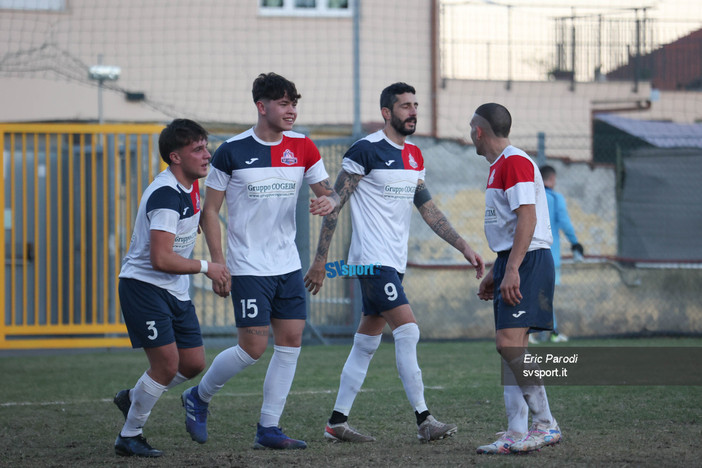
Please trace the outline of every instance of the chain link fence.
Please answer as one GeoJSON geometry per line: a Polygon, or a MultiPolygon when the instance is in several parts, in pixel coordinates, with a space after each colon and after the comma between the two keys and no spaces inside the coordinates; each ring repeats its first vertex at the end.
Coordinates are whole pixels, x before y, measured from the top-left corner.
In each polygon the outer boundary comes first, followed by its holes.
{"type": "MultiPolygon", "coordinates": [[[[702,332],[702,308],[697,298],[702,279],[700,257],[665,263],[619,257],[618,202],[619,191],[617,165],[595,164],[550,157],[547,146],[546,162],[554,167],[558,173],[556,189],[564,195],[578,239],[585,249],[585,261],[575,263],[570,253],[570,242],[561,234],[562,253],[561,282],[556,288],[554,306],[560,332],[571,337],[606,336],[653,333],[692,334],[702,332]]],[[[479,300],[477,294],[479,284],[474,270],[458,252],[434,234],[415,209],[411,225],[407,271],[404,281],[405,289],[425,339],[478,339],[494,337],[493,303],[479,300]]],[[[422,149],[427,170],[426,182],[435,202],[455,228],[490,265],[496,256],[488,249],[483,230],[484,195],[489,165],[472,147],[452,140],[416,137],[412,140],[422,149]]],[[[314,338],[326,342],[337,337],[348,338],[352,336],[360,317],[360,295],[356,279],[327,278],[318,296],[309,296],[309,331],[314,338]]],[[[194,296],[206,333],[232,333],[234,321],[230,301],[216,297],[200,277],[194,285],[198,292],[194,296]]],[[[346,260],[351,232],[349,208],[345,207],[330,249],[328,261],[346,260]]],[[[318,141],[318,145],[333,183],[350,140],[318,141]]],[[[303,274],[316,250],[321,218],[309,217],[308,225],[297,229],[310,233],[301,244],[303,274]]],[[[522,147],[536,159],[536,147],[522,147]]],[[[307,200],[297,208],[306,213],[307,200]]],[[[208,257],[205,250],[198,254],[208,257]]]]}

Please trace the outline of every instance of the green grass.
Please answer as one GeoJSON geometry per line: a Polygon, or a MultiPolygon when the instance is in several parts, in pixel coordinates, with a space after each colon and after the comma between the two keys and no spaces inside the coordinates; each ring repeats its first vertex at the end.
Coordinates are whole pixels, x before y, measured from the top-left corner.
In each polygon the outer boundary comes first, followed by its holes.
{"type": "MultiPolygon", "coordinates": [[[[372,363],[362,392],[357,398],[350,419],[351,424],[377,437],[376,443],[360,445],[326,443],[321,434],[333,406],[340,372],[351,345],[304,346],[281,425],[289,435],[308,441],[308,450],[285,452],[251,450],[260,408],[262,384],[272,348],[256,364],[230,381],[211,403],[209,422],[210,440],[202,446],[190,440],[184,429],[184,414],[179,398],[187,383],[165,394],[154,409],[144,431],[151,444],[165,452],[161,459],[150,460],[116,457],[112,444],[124,420],[111,401],[115,391],[132,386],[147,366],[142,350],[32,354],[19,353],[0,355],[0,466],[90,467],[95,466],[328,466],[351,467],[382,466],[605,466],[698,466],[702,433],[702,387],[684,386],[549,386],[549,402],[564,434],[563,443],[526,456],[476,456],[475,447],[494,440],[496,432],[506,428],[498,357],[491,342],[422,342],[418,349],[430,409],[438,419],[458,424],[460,430],[453,438],[426,445],[417,443],[414,417],[396,372],[393,343],[382,343],[372,363]]],[[[634,340],[593,340],[569,342],[566,346],[702,346],[702,338],[634,340]]],[[[220,349],[210,349],[207,355],[209,364],[220,349]]]]}

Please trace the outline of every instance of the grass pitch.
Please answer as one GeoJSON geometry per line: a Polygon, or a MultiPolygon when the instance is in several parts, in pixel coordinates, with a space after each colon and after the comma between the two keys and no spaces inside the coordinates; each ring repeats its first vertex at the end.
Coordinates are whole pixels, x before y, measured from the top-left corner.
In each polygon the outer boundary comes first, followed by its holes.
{"type": "MultiPolygon", "coordinates": [[[[125,458],[114,455],[113,444],[124,418],[111,401],[115,391],[133,386],[148,364],[142,350],[118,350],[35,354],[19,353],[0,355],[0,467],[194,466],[221,467],[275,466],[386,467],[412,466],[431,467],[484,465],[498,466],[696,466],[700,464],[702,431],[702,386],[552,386],[547,389],[553,414],[558,419],[564,438],[560,445],[522,456],[491,456],[475,454],[476,446],[495,441],[495,433],[506,428],[498,357],[491,341],[472,342],[423,342],[418,348],[428,406],[437,419],[458,424],[459,430],[453,438],[424,445],[417,442],[415,421],[396,371],[393,343],[382,343],[372,362],[362,392],[358,395],[349,423],[377,438],[375,443],[357,445],[327,442],[323,437],[323,426],[333,407],[340,372],[351,345],[303,346],[295,380],[280,424],[289,436],[308,441],[307,451],[255,451],[251,449],[262,400],[262,385],[272,346],[257,364],[232,379],[210,404],[209,441],[203,445],[194,443],[185,431],[180,396],[188,382],[163,395],[143,431],[151,444],[165,453],[160,459],[125,458]]],[[[702,346],[702,338],[570,341],[566,346],[702,346]]],[[[208,364],[220,349],[211,348],[207,352],[208,364]]]]}

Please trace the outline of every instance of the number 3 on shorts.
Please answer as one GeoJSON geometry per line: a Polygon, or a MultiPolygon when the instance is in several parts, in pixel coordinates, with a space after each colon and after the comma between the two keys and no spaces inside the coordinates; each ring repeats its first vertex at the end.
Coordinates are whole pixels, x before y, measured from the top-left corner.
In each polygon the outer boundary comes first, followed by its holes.
{"type": "Polygon", "coordinates": [[[157,322],[153,321],[146,321],[147,329],[152,333],[147,336],[148,339],[153,341],[154,340],[158,337],[158,331],[155,326],[157,322]]]}
{"type": "Polygon", "coordinates": [[[387,283],[384,287],[384,291],[387,296],[389,301],[393,301],[397,299],[398,295],[396,287],[393,283],[387,283]]]}

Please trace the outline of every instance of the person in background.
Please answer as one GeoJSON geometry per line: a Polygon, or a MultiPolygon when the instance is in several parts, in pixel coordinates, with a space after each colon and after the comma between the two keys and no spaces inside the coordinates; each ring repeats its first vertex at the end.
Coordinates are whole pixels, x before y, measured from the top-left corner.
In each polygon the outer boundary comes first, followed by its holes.
{"type": "MultiPolygon", "coordinates": [[[[551,246],[551,251],[554,259],[555,277],[555,285],[560,284],[561,251],[560,246],[560,231],[562,231],[570,242],[574,261],[582,261],[583,257],[583,247],[578,241],[577,237],[569,216],[564,196],[555,190],[556,180],[556,171],[551,165],[544,165],[540,169],[546,191],[553,242],[551,246]]],[[[553,330],[550,334],[549,338],[551,342],[564,342],[568,341],[568,337],[558,331],[556,314],[554,310],[553,326],[553,330]]],[[[530,338],[535,335],[530,335],[530,338]]]]}

